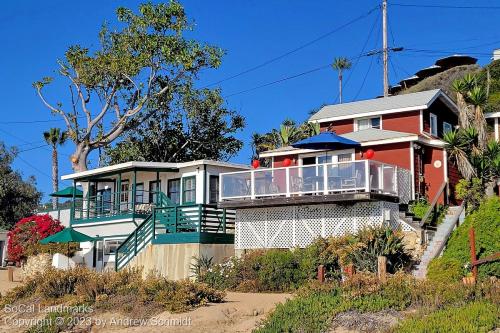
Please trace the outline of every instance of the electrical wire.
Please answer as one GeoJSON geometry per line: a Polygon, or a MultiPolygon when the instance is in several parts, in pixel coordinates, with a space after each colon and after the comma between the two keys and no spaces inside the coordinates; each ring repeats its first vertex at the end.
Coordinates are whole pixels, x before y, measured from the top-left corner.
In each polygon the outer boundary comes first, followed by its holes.
{"type": "Polygon", "coordinates": [[[436,8],[457,9],[489,9],[496,10],[500,9],[500,7],[498,6],[460,6],[452,5],[438,4],[430,5],[411,3],[389,3],[389,6],[405,7],[409,7],[430,8],[436,8]]]}
{"type": "Polygon", "coordinates": [[[367,12],[328,32],[314,39],[291,50],[280,55],[263,62],[258,65],[249,68],[238,73],[217,81],[204,86],[203,88],[205,88],[222,83],[254,71],[261,68],[266,66],[283,58],[301,50],[341,30],[369,16],[375,11],[381,7],[378,5],[371,9],[367,12]]]}

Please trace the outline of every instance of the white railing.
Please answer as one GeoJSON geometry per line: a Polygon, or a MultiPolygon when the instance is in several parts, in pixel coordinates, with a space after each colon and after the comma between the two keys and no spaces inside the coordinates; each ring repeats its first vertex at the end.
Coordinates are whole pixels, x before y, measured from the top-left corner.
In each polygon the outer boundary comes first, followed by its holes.
{"type": "Polygon", "coordinates": [[[374,192],[398,196],[398,173],[398,167],[392,165],[370,160],[357,161],[274,168],[264,168],[246,171],[224,173],[220,174],[220,194],[221,200],[235,200],[252,199],[268,197],[286,197],[311,194],[329,194],[347,192],[374,192]]]}

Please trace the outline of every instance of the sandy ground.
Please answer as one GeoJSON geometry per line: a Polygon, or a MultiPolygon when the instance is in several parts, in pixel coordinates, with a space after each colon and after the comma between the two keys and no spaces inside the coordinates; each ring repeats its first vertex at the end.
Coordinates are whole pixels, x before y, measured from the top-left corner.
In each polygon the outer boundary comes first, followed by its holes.
{"type": "Polygon", "coordinates": [[[285,301],[292,296],[288,294],[239,293],[228,292],[225,303],[217,304],[211,304],[207,306],[201,307],[189,312],[180,314],[172,314],[165,312],[150,319],[149,323],[135,327],[129,327],[119,322],[119,318],[123,318],[123,315],[108,313],[94,318],[96,322],[103,320],[99,324],[93,327],[92,332],[112,332],[116,331],[127,332],[170,332],[251,332],[268,313],[273,310],[276,304],[285,301]],[[104,326],[105,321],[108,325],[104,326]]]}
{"type": "MultiPolygon", "coordinates": [[[[150,319],[146,322],[136,322],[134,327],[128,320],[133,319],[117,313],[91,314],[82,314],[82,320],[90,320],[94,323],[90,332],[127,332],[133,333],[157,332],[251,332],[277,304],[285,301],[292,296],[288,294],[242,293],[229,292],[226,297],[225,302],[220,304],[210,304],[182,314],[172,314],[164,312],[150,319]]],[[[45,316],[27,313],[13,316],[2,311],[0,315],[0,332],[22,332],[27,328],[14,325],[13,318],[41,318],[45,316]]],[[[20,283],[19,269],[15,271],[14,278],[15,282],[8,282],[7,270],[0,270],[0,292],[3,294],[20,283]]],[[[89,332],[86,328],[80,332],[89,332]]]]}
{"type": "Polygon", "coordinates": [[[3,295],[9,290],[18,285],[21,283],[20,270],[19,268],[14,268],[14,282],[9,282],[8,279],[8,273],[7,269],[0,269],[0,293],[3,295]]]}

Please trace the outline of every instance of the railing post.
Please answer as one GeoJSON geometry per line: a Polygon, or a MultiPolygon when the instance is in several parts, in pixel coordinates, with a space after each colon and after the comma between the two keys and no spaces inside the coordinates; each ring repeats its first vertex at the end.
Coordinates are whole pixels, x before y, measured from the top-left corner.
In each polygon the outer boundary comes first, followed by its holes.
{"type": "Polygon", "coordinates": [[[198,207],[198,215],[197,228],[197,232],[201,232],[201,225],[203,217],[203,208],[202,204],[199,204],[198,207]]]}
{"type": "Polygon", "coordinates": [[[134,255],[137,255],[137,231],[138,230],[134,231],[134,236],[135,240],[134,245],[134,255]]]}
{"type": "Polygon", "coordinates": [[[380,166],[380,182],[379,187],[382,191],[382,193],[385,192],[384,179],[384,165],[383,162],[380,166]]]}
{"type": "Polygon", "coordinates": [[[394,192],[395,192],[397,196],[399,196],[398,177],[398,168],[396,165],[394,168],[394,183],[393,181],[394,187],[394,192]]]}
{"type": "Polygon", "coordinates": [[[179,206],[175,206],[175,212],[174,227],[174,233],[177,233],[178,216],[178,210],[179,206]]]}
{"type": "Polygon", "coordinates": [[[156,222],[156,212],[155,208],[153,208],[152,215],[152,242],[155,238],[156,222]]]}
{"type": "Polygon", "coordinates": [[[226,208],[223,208],[223,218],[222,216],[223,220],[222,222],[223,226],[223,232],[225,235],[226,231],[226,208]]]}
{"type": "Polygon", "coordinates": [[[323,194],[326,195],[328,194],[328,175],[327,164],[325,164],[322,166],[323,170],[323,194]]]}
{"type": "Polygon", "coordinates": [[[364,162],[365,166],[365,191],[369,193],[371,189],[370,190],[371,185],[370,178],[370,169],[369,160],[365,160],[364,162]]]}
{"type": "Polygon", "coordinates": [[[250,188],[251,194],[251,199],[255,199],[255,171],[253,170],[251,170],[250,188]]]}
{"type": "Polygon", "coordinates": [[[285,173],[286,181],[285,179],[286,189],[286,197],[290,197],[290,175],[289,168],[287,168],[285,169],[285,173]]]}

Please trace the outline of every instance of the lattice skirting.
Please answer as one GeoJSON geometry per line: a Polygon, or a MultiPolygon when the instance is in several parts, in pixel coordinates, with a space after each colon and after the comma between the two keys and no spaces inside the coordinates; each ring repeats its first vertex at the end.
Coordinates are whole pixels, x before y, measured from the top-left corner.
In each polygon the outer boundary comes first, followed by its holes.
{"type": "Polygon", "coordinates": [[[370,226],[377,226],[387,223],[394,228],[402,227],[399,221],[398,204],[382,201],[378,202],[365,202],[346,205],[329,204],[325,205],[308,205],[260,208],[238,209],[236,213],[235,238],[235,249],[280,248],[306,247],[319,237],[338,236],[348,233],[354,233],[358,230],[370,226]]]}

